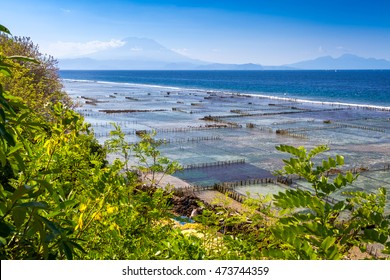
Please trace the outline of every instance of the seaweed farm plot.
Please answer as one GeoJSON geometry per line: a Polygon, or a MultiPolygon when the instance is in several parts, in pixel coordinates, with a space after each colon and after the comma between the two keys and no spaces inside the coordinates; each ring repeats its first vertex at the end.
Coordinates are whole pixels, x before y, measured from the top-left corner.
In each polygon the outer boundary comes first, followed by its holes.
{"type": "MultiPolygon", "coordinates": [[[[185,133],[165,134],[158,134],[158,137],[165,139],[168,144],[161,147],[162,152],[171,158],[176,160],[184,166],[192,164],[243,159],[247,163],[262,169],[273,171],[275,167],[280,168],[282,161],[281,154],[276,151],[275,147],[278,143],[278,137],[266,133],[262,133],[244,128],[216,128],[214,129],[189,131],[185,133]]],[[[199,182],[194,181],[190,183],[198,184],[199,182]]]]}
{"type": "MultiPolygon", "coordinates": [[[[379,188],[385,188],[387,192],[387,201],[390,201],[390,170],[384,170],[380,171],[376,171],[360,172],[359,176],[352,186],[351,191],[360,190],[369,191],[367,192],[376,193],[379,188]]],[[[390,204],[388,203],[386,207],[386,212],[390,214],[390,204]]],[[[342,192],[337,195],[346,196],[342,192]]]]}
{"type": "Polygon", "coordinates": [[[194,168],[188,168],[178,172],[174,175],[185,181],[190,182],[194,185],[205,186],[211,186],[219,183],[258,178],[268,178],[272,176],[272,175],[268,170],[262,169],[250,164],[246,163],[242,160],[238,160],[236,161],[218,162],[206,164],[202,164],[198,165],[194,168]]]}
{"type": "MultiPolygon", "coordinates": [[[[222,143],[225,141],[219,135],[214,138],[205,138],[205,136],[198,136],[201,138],[189,138],[189,141],[172,141],[167,144],[160,147],[162,152],[167,155],[171,158],[176,160],[184,166],[211,162],[226,161],[232,161],[241,159],[245,158],[241,155],[232,153],[227,150],[223,149],[222,143]],[[195,139],[193,142],[191,139],[195,139]],[[197,139],[199,141],[194,141],[197,139]]],[[[189,133],[189,135],[196,135],[196,133],[189,133]]],[[[201,135],[205,135],[204,130],[201,135]]]]}
{"type": "Polygon", "coordinates": [[[175,133],[175,128],[178,132],[180,128],[186,128],[190,129],[192,127],[198,127],[204,124],[204,123],[188,114],[182,114],[177,112],[167,111],[157,111],[153,112],[144,112],[137,114],[137,118],[139,123],[141,123],[150,128],[147,130],[155,130],[159,133],[175,133]],[[179,118],[181,123],[177,123],[179,118]]]}
{"type": "MultiPolygon", "coordinates": [[[[348,197],[348,192],[361,191],[372,193],[377,193],[379,188],[385,188],[387,192],[387,203],[390,199],[390,170],[389,166],[384,166],[383,169],[379,170],[366,171],[364,170],[360,171],[357,179],[353,183],[338,191],[337,191],[331,195],[330,201],[338,201],[344,199],[348,197]]],[[[310,185],[305,181],[299,180],[295,180],[294,185],[296,187],[304,190],[313,191],[310,185]]],[[[390,205],[388,202],[385,208],[385,212],[390,214],[390,205]]]]}
{"type": "Polygon", "coordinates": [[[258,195],[265,196],[270,194],[272,195],[280,193],[278,192],[282,192],[286,191],[287,187],[280,184],[272,183],[264,183],[262,184],[257,184],[242,186],[235,188],[235,191],[243,195],[247,196],[249,193],[250,197],[257,197],[258,195]]]}
{"type": "MultiPolygon", "coordinates": [[[[227,182],[247,180],[258,178],[272,177],[272,173],[283,166],[283,160],[287,155],[276,151],[275,146],[282,144],[297,146],[304,146],[308,149],[325,143],[332,149],[323,156],[333,156],[339,154],[344,156],[346,164],[341,171],[357,168],[364,171],[354,185],[348,189],[362,189],[370,191],[380,186],[390,189],[390,172],[379,169],[375,166],[386,166],[390,164],[390,110],[332,104],[325,104],[305,102],[296,102],[292,99],[275,99],[252,95],[230,94],[226,93],[142,85],[80,81],[64,81],[65,89],[78,105],[77,109],[91,125],[98,140],[102,143],[109,138],[109,133],[113,128],[112,123],[118,124],[125,133],[127,141],[134,143],[140,140],[137,132],[156,132],[156,138],[164,141],[160,148],[162,154],[186,167],[183,171],[174,174],[191,185],[210,186],[227,182]]],[[[249,184],[236,189],[240,196],[250,193],[271,194],[281,191],[286,187],[278,184],[268,183],[268,185],[260,184],[249,184]]],[[[297,181],[300,187],[308,189],[304,182],[297,181]]]]}

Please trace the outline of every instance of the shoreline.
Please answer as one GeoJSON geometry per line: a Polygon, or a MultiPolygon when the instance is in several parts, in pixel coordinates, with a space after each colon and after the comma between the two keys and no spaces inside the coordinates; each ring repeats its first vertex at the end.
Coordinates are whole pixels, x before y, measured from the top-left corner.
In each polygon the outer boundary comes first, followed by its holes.
{"type": "Polygon", "coordinates": [[[117,85],[129,86],[134,87],[140,87],[161,89],[177,91],[198,91],[204,93],[211,93],[228,95],[257,97],[262,98],[273,100],[278,100],[299,103],[304,103],[309,104],[318,105],[341,106],[352,107],[359,109],[377,110],[386,111],[390,111],[390,106],[382,106],[374,104],[358,103],[352,103],[341,101],[337,101],[317,100],[307,99],[297,96],[286,97],[284,93],[280,92],[279,94],[272,95],[272,93],[262,92],[261,91],[255,92],[240,92],[235,90],[219,89],[205,88],[181,87],[177,86],[161,85],[129,82],[109,81],[100,80],[78,79],[62,78],[63,81],[75,82],[92,83],[100,84],[117,85]]]}

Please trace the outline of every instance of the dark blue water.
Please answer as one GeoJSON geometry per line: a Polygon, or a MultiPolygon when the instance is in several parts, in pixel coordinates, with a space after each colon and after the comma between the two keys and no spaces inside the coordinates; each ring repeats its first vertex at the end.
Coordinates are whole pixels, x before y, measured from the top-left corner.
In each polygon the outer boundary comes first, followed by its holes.
{"type": "Polygon", "coordinates": [[[298,98],[316,101],[324,101],[381,106],[390,106],[390,70],[363,70],[319,71],[130,71],[126,70],[120,71],[80,71],[62,70],[59,75],[64,79],[72,79],[153,85],[170,86],[184,88],[211,90],[219,90],[232,92],[270,95],[280,97],[298,98]]]}

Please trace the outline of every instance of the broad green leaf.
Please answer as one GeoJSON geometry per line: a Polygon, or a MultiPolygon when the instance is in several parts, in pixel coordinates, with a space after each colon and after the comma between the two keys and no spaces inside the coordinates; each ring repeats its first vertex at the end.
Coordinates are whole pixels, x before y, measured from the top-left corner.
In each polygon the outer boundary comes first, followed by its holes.
{"type": "Polygon", "coordinates": [[[6,245],[7,244],[7,240],[4,238],[0,236],[0,247],[2,247],[6,245]]]}
{"type": "Polygon", "coordinates": [[[73,199],[74,200],[68,200],[60,203],[59,205],[60,209],[65,209],[69,207],[72,207],[79,203],[77,200],[73,199]]]}
{"type": "Polygon", "coordinates": [[[333,246],[330,252],[328,253],[327,258],[329,260],[340,260],[342,257],[342,255],[341,255],[337,246],[333,246]]]}
{"type": "Polygon", "coordinates": [[[0,109],[0,116],[3,122],[5,122],[6,118],[4,110],[1,108],[0,109]]]}
{"type": "Polygon", "coordinates": [[[387,192],[386,188],[382,188],[384,187],[378,189],[378,194],[382,196],[386,197],[387,192]]]}
{"type": "Polygon", "coordinates": [[[18,164],[18,167],[20,171],[25,170],[26,168],[25,163],[23,159],[19,153],[16,153],[13,155],[18,164]]]}
{"type": "Polygon", "coordinates": [[[39,64],[39,61],[33,58],[24,56],[19,56],[13,55],[15,56],[10,56],[6,58],[9,59],[20,61],[29,62],[37,64],[39,64]]]}
{"type": "Polygon", "coordinates": [[[351,172],[347,172],[345,176],[345,177],[349,183],[352,183],[355,179],[355,178],[351,172]]]}
{"type": "Polygon", "coordinates": [[[2,61],[1,59],[0,62],[0,68],[9,69],[9,68],[13,68],[14,66],[8,63],[4,62],[4,60],[10,58],[8,57],[3,57],[2,61]]]}
{"type": "Polygon", "coordinates": [[[6,141],[7,141],[9,145],[14,146],[15,146],[16,143],[13,137],[6,129],[4,125],[0,123],[0,139],[2,138],[6,141]]]}
{"type": "Polygon", "coordinates": [[[31,202],[23,203],[18,206],[19,207],[31,208],[42,209],[48,209],[48,206],[46,202],[41,202],[33,201],[31,202]]]}
{"type": "Polygon", "coordinates": [[[86,253],[86,252],[83,247],[73,240],[76,240],[74,239],[70,240],[69,239],[68,243],[79,250],[84,253],[86,253]]]}
{"type": "Polygon", "coordinates": [[[336,238],[334,237],[329,236],[325,238],[321,244],[321,250],[322,248],[325,252],[329,250],[329,248],[335,244],[336,238]]]}
{"type": "Polygon", "coordinates": [[[281,146],[276,146],[276,148],[277,150],[291,154],[300,158],[304,158],[306,153],[306,149],[303,147],[299,147],[297,148],[292,146],[286,145],[279,145],[281,146]]]}
{"type": "MultiPolygon", "coordinates": [[[[0,149],[0,160],[1,166],[3,166],[4,167],[7,163],[7,157],[5,153],[2,151],[6,149],[0,149]]],[[[0,140],[0,144],[4,144],[5,145],[5,143],[4,143],[1,141],[0,140]]]]}
{"type": "Polygon", "coordinates": [[[322,166],[325,170],[329,170],[331,168],[328,162],[329,161],[323,160],[322,165],[322,166]]]}
{"type": "MultiPolygon", "coordinates": [[[[12,108],[9,104],[5,97],[1,94],[0,95],[0,105],[6,109],[7,109],[8,112],[14,115],[15,113],[12,108]]],[[[0,83],[0,87],[1,89],[1,85],[0,83]]]]}
{"type": "Polygon", "coordinates": [[[12,212],[12,217],[16,227],[18,228],[22,226],[25,220],[26,216],[26,208],[19,207],[15,207],[12,212]]]}
{"type": "Polygon", "coordinates": [[[9,29],[4,26],[0,24],[0,32],[3,32],[7,34],[11,35],[11,33],[9,29]]]}
{"type": "Polygon", "coordinates": [[[329,165],[333,168],[337,166],[336,160],[334,158],[330,157],[329,156],[328,162],[329,160],[329,165]]]}
{"type": "Polygon", "coordinates": [[[276,195],[274,196],[275,198],[275,205],[282,208],[291,208],[308,207],[307,202],[311,200],[307,198],[312,196],[309,192],[300,190],[288,190],[284,193],[280,192],[276,195]]]}
{"type": "Polygon", "coordinates": [[[334,210],[339,212],[345,209],[346,207],[346,205],[344,201],[340,201],[338,202],[333,206],[333,210],[334,210]]]}
{"type": "Polygon", "coordinates": [[[319,154],[329,150],[329,148],[328,147],[324,145],[319,145],[321,146],[318,146],[312,149],[308,154],[307,158],[310,159],[314,157],[319,154]]]}
{"type": "Polygon", "coordinates": [[[344,157],[339,155],[336,155],[336,160],[338,165],[340,166],[344,165],[344,157]]]}
{"type": "Polygon", "coordinates": [[[12,203],[13,203],[20,199],[24,195],[29,192],[33,189],[31,186],[25,185],[20,185],[14,192],[11,198],[12,203]]]}
{"type": "Polygon", "coordinates": [[[15,153],[21,152],[20,151],[23,147],[24,146],[20,143],[17,143],[14,147],[10,147],[9,150],[8,155],[13,155],[15,153]]]}
{"type": "Polygon", "coordinates": [[[48,213],[50,214],[45,215],[46,218],[50,218],[58,216],[63,216],[66,214],[62,211],[57,211],[53,212],[48,213]]]}
{"type": "Polygon", "coordinates": [[[11,225],[3,221],[0,221],[0,236],[5,238],[6,237],[7,237],[12,233],[13,229],[11,225]]]}
{"type": "Polygon", "coordinates": [[[11,70],[7,67],[4,67],[0,65],[0,74],[4,74],[3,75],[8,77],[12,75],[12,74],[11,70]]]}
{"type": "Polygon", "coordinates": [[[71,246],[68,245],[66,241],[64,241],[60,243],[60,246],[63,250],[68,260],[73,260],[73,251],[71,247],[71,246]]]}
{"type": "Polygon", "coordinates": [[[345,179],[343,175],[339,174],[334,180],[334,184],[338,187],[341,187],[345,185],[346,184],[345,179]]]}
{"type": "Polygon", "coordinates": [[[61,234],[61,229],[53,222],[44,217],[40,216],[39,217],[39,218],[50,230],[53,234],[57,235],[61,234]]]}

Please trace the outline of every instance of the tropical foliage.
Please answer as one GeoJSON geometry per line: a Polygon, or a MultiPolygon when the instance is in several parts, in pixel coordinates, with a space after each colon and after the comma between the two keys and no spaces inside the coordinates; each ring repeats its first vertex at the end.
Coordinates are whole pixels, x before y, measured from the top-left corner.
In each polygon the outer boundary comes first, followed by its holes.
{"type": "Polygon", "coordinates": [[[20,56],[32,58],[40,63],[31,63],[23,59],[9,59],[5,62],[12,68],[12,75],[4,75],[0,76],[0,82],[5,90],[11,92],[14,96],[21,97],[30,108],[44,114],[51,111],[48,107],[50,103],[62,102],[65,107],[72,107],[70,99],[62,89],[62,85],[59,79],[58,73],[57,62],[53,57],[40,53],[38,46],[33,43],[29,37],[12,37],[4,31],[0,36],[1,53],[3,57],[7,56],[9,57],[20,56]]]}
{"type": "Polygon", "coordinates": [[[283,250],[269,249],[270,257],[275,253],[283,258],[291,259],[341,259],[352,246],[358,246],[364,251],[367,243],[386,243],[390,233],[389,218],[384,216],[384,211],[386,196],[386,192],[384,188],[378,190],[378,194],[368,194],[364,192],[347,192],[348,198],[334,203],[329,202],[329,196],[335,192],[352,183],[358,177],[349,172],[344,175],[340,174],[332,180],[325,175],[331,170],[344,165],[344,158],[338,155],[334,158],[330,157],[318,165],[313,164],[313,159],[320,154],[328,150],[327,146],[319,146],[308,152],[302,147],[298,148],[282,145],[276,148],[281,151],[289,153],[292,157],[288,160],[284,160],[285,166],[278,174],[295,174],[307,180],[312,185],[312,191],[299,189],[286,191],[275,196],[275,206],[280,208],[278,222],[271,230],[273,235],[280,240],[283,240],[283,250]]]}

